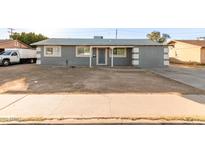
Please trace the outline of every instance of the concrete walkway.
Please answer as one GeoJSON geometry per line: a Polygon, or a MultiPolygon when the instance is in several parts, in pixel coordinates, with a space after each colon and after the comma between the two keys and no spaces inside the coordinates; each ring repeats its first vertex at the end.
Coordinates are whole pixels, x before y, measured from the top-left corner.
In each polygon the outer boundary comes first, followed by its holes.
{"type": "MultiPolygon", "coordinates": [[[[75,123],[77,119],[83,121],[83,119],[89,118],[92,119],[92,118],[97,119],[97,123],[106,118],[108,119],[117,118],[123,118],[152,117],[177,116],[205,116],[205,95],[191,95],[181,96],[173,94],[79,94],[57,95],[16,95],[4,94],[0,96],[0,118],[28,118],[33,117],[56,118],[67,118],[71,119],[75,123]]],[[[126,123],[126,119],[122,122],[126,123]]]]}
{"type": "Polygon", "coordinates": [[[151,71],[156,73],[162,76],[168,77],[169,78],[191,86],[202,90],[205,90],[205,67],[198,67],[192,68],[194,67],[185,67],[178,65],[172,65],[167,68],[162,69],[162,68],[151,70],[151,71]]]}

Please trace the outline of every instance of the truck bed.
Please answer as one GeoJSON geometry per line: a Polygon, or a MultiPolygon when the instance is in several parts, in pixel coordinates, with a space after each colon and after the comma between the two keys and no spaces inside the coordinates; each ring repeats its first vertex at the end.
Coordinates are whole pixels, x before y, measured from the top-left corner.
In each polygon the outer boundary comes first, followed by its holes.
{"type": "Polygon", "coordinates": [[[18,51],[21,59],[35,58],[36,58],[36,50],[30,49],[19,49],[18,51]]]}
{"type": "Polygon", "coordinates": [[[9,50],[10,51],[14,51],[18,52],[18,53],[20,57],[20,59],[30,59],[33,58],[31,59],[35,58],[34,59],[38,57],[36,57],[37,51],[34,49],[24,49],[14,48],[16,49],[12,48],[14,49],[10,48],[6,48],[8,49],[5,49],[5,51],[9,50]]]}

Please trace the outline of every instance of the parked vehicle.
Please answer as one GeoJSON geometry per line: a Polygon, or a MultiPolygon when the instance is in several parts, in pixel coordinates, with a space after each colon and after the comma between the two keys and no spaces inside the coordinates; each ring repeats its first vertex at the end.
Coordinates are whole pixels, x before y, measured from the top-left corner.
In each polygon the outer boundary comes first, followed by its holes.
{"type": "Polygon", "coordinates": [[[13,50],[11,49],[7,49],[9,50],[5,50],[1,55],[0,53],[0,64],[6,66],[7,66],[11,64],[20,63],[35,63],[37,58],[36,55],[36,50],[30,49],[17,49],[13,50]]]}

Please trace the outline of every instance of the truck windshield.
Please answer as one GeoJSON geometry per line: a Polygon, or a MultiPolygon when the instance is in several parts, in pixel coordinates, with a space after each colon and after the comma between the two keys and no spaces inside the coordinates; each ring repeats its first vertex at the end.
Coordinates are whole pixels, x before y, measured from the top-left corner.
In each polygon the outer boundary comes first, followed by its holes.
{"type": "Polygon", "coordinates": [[[11,53],[11,51],[6,51],[8,52],[4,52],[0,55],[10,55],[11,53]]]}

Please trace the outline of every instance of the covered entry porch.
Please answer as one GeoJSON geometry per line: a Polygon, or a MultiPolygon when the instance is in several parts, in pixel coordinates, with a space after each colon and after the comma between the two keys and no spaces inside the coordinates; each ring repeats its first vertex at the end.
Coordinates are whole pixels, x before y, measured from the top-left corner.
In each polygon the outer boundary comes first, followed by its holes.
{"type": "Polygon", "coordinates": [[[100,66],[108,66],[112,67],[117,66],[131,66],[134,64],[132,63],[133,57],[133,53],[134,47],[132,46],[90,46],[90,52],[89,63],[89,67],[100,66]]]}

